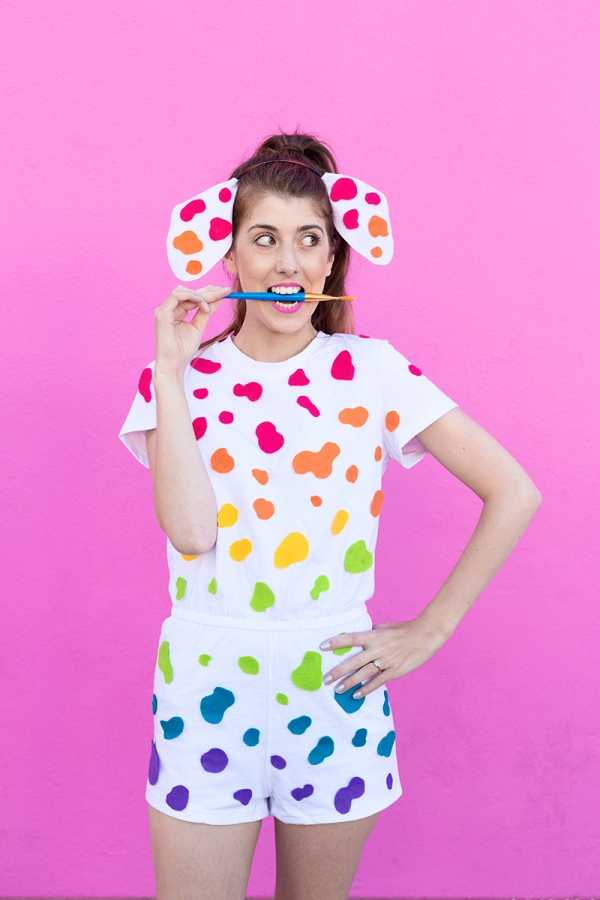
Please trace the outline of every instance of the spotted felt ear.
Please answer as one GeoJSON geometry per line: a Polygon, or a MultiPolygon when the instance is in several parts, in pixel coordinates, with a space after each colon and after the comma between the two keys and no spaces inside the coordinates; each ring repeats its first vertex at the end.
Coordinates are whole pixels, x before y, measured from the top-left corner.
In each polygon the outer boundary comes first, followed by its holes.
{"type": "Polygon", "coordinates": [[[207,273],[225,254],[232,244],[232,214],[238,180],[233,178],[228,181],[211,187],[173,209],[167,240],[167,250],[169,263],[177,278],[182,281],[194,280],[207,273]]]}
{"type": "Polygon", "coordinates": [[[321,177],[327,187],[331,202],[336,230],[355,250],[375,264],[384,265],[391,261],[393,254],[393,241],[387,199],[383,193],[356,178],[332,173],[326,173],[321,177]]]}

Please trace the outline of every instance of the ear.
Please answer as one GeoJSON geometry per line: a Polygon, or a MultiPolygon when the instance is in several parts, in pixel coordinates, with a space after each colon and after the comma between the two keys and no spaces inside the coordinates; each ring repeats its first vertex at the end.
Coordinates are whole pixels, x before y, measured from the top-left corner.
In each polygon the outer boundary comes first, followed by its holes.
{"type": "Polygon", "coordinates": [[[327,271],[326,275],[327,277],[331,275],[333,264],[335,259],[335,255],[333,253],[329,258],[328,262],[327,271]]]}
{"type": "Polygon", "coordinates": [[[228,272],[233,275],[237,275],[238,273],[237,267],[234,258],[232,249],[230,248],[224,256],[223,259],[228,272]]]}

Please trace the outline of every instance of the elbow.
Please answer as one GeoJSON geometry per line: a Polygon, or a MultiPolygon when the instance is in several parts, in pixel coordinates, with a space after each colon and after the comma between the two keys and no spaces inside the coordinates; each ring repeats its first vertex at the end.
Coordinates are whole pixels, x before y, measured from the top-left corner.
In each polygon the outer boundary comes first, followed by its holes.
{"type": "Polygon", "coordinates": [[[159,522],[174,549],[181,554],[185,556],[198,556],[210,551],[216,543],[217,533],[216,525],[212,528],[199,529],[194,531],[194,533],[184,533],[178,530],[166,528],[163,524],[159,522]]]}

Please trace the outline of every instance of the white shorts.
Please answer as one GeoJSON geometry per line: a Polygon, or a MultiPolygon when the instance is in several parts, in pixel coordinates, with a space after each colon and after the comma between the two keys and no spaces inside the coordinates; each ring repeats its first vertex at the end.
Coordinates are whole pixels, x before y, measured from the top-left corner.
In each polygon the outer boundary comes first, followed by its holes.
{"type": "MultiPolygon", "coordinates": [[[[285,823],[302,824],[330,823],[364,818],[389,806],[402,794],[395,752],[395,733],[387,692],[383,687],[356,701],[351,696],[356,687],[339,696],[321,677],[344,658],[343,654],[319,650],[320,642],[342,632],[371,630],[372,623],[365,606],[353,613],[316,620],[259,622],[206,615],[176,608],[162,626],[153,699],[155,734],[152,744],[146,798],[152,807],[182,820],[210,824],[233,824],[259,820],[271,814],[285,823]]],[[[360,648],[351,648],[348,653],[360,652],[360,648]]]]}

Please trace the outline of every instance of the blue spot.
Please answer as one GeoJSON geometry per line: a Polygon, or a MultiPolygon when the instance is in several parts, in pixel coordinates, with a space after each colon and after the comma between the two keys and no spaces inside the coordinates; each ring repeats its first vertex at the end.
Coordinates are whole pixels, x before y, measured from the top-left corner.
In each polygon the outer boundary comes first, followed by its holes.
{"type": "Polygon", "coordinates": [[[363,779],[359,777],[353,777],[350,781],[347,787],[340,788],[335,795],[334,801],[334,805],[337,811],[341,814],[347,814],[350,810],[352,801],[363,796],[365,789],[365,783],[363,779]]]}
{"type": "Polygon", "coordinates": [[[366,697],[355,699],[352,696],[352,692],[356,690],[356,687],[352,687],[341,694],[334,692],[334,696],[336,701],[346,713],[351,714],[359,710],[365,701],[366,697]]]}
{"type": "Polygon", "coordinates": [[[276,755],[272,755],[270,758],[271,765],[276,768],[280,770],[284,769],[287,764],[284,758],[280,756],[276,755]]]}
{"type": "Polygon", "coordinates": [[[393,786],[393,777],[391,773],[387,774],[386,783],[388,789],[391,790],[393,786]]]}
{"type": "Polygon", "coordinates": [[[212,748],[201,756],[200,760],[201,764],[205,771],[212,773],[219,773],[225,769],[229,761],[226,753],[221,748],[212,748]]]}
{"type": "Polygon", "coordinates": [[[290,721],[287,726],[291,733],[296,735],[300,735],[304,733],[312,723],[312,719],[307,716],[301,716],[290,721]]]}
{"type": "Polygon", "coordinates": [[[296,788],[291,791],[291,795],[295,800],[300,801],[310,796],[314,793],[314,789],[313,785],[309,784],[305,784],[303,788],[302,787],[296,788]]]}
{"type": "Polygon", "coordinates": [[[248,746],[255,746],[259,743],[260,737],[260,731],[256,728],[248,728],[242,738],[244,743],[248,746]]]}
{"type": "Polygon", "coordinates": [[[334,742],[332,738],[328,736],[321,737],[317,744],[310,752],[308,756],[308,762],[312,765],[317,765],[324,761],[328,757],[332,755],[334,751],[334,742]]]}
{"type": "Polygon", "coordinates": [[[165,740],[170,740],[178,737],[184,731],[184,722],[181,717],[175,716],[168,720],[161,720],[160,723],[164,733],[165,740]]]}
{"type": "Polygon", "coordinates": [[[222,720],[226,710],[234,704],[235,700],[234,694],[230,691],[221,687],[216,687],[211,695],[204,696],[200,703],[200,710],[201,714],[206,721],[212,724],[219,724],[222,720]]]}
{"type": "Polygon", "coordinates": [[[384,737],[380,740],[377,747],[377,751],[378,755],[388,757],[391,755],[392,750],[396,737],[395,731],[392,730],[384,737]]]}
{"type": "Polygon", "coordinates": [[[166,802],[169,807],[177,811],[181,811],[186,808],[189,798],[189,790],[184,785],[176,785],[166,796],[166,802]]]}
{"type": "Polygon", "coordinates": [[[234,799],[238,800],[242,805],[247,806],[252,798],[252,790],[248,789],[241,789],[233,793],[234,799]]]}
{"type": "Polygon", "coordinates": [[[366,742],[367,734],[367,728],[359,728],[352,739],[352,744],[356,747],[360,747],[365,746],[366,742]]]}
{"type": "Polygon", "coordinates": [[[157,783],[160,769],[160,760],[156,748],[155,742],[151,740],[151,755],[149,765],[148,780],[151,785],[155,785],[157,783]]]}
{"type": "Polygon", "coordinates": [[[384,697],[383,712],[385,716],[389,716],[390,714],[389,696],[387,690],[384,690],[384,697]]]}
{"type": "Polygon", "coordinates": [[[155,694],[153,694],[152,699],[152,711],[153,715],[156,714],[157,710],[157,698],[155,694]]]}

